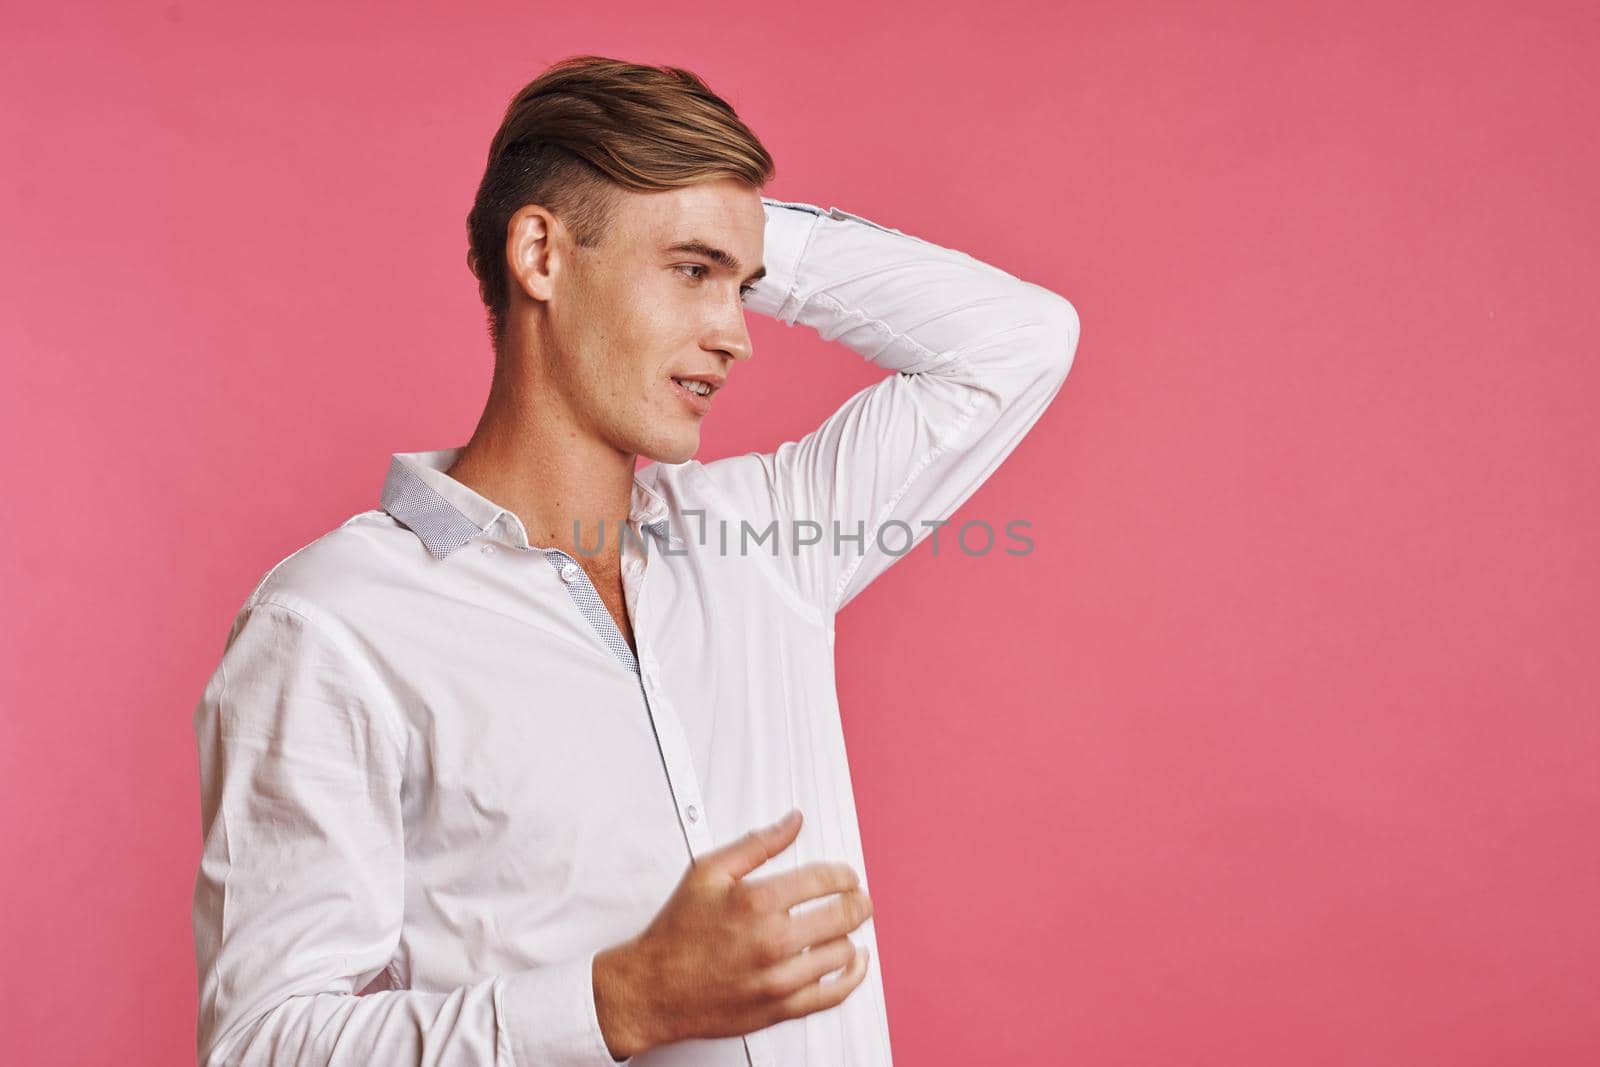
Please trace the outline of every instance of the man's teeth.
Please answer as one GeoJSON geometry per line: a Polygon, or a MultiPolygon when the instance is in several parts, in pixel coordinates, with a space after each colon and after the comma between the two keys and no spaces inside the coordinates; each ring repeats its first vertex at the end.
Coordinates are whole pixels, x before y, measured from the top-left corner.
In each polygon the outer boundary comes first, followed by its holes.
{"type": "Polygon", "coordinates": [[[689,380],[678,378],[672,379],[681,386],[701,396],[706,396],[710,394],[712,390],[711,384],[694,380],[689,380]]]}

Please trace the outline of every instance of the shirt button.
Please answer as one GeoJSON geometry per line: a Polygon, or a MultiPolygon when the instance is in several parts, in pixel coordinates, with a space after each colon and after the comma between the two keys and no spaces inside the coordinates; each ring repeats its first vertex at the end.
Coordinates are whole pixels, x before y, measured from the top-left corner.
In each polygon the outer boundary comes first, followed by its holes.
{"type": "Polygon", "coordinates": [[[692,823],[697,822],[699,815],[699,809],[692,804],[687,806],[685,813],[688,819],[692,823]]]}
{"type": "Polygon", "coordinates": [[[575,563],[568,563],[560,569],[560,576],[563,581],[570,584],[577,579],[580,569],[575,563]]]}

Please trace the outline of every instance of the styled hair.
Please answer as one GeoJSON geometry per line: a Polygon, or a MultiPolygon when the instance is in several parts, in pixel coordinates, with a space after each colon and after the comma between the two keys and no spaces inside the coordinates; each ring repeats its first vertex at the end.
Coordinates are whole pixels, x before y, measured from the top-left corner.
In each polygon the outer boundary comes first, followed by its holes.
{"type": "Polygon", "coordinates": [[[467,219],[468,261],[488,312],[490,336],[498,357],[505,333],[510,300],[506,245],[510,218],[524,206],[538,203],[560,218],[581,248],[601,244],[613,218],[619,190],[662,191],[716,178],[736,177],[758,190],[771,181],[776,171],[770,154],[728,104],[694,73],[678,67],[644,65],[593,55],[576,55],[557,61],[514,96],[490,145],[486,168],[467,219]]]}

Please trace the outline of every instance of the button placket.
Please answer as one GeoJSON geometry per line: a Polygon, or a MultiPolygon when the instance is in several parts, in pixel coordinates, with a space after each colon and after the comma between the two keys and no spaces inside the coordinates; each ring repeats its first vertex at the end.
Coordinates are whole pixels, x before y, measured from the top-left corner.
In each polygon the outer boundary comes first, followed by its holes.
{"type": "Polygon", "coordinates": [[[693,856],[697,857],[711,848],[711,830],[685,731],[680,720],[661,691],[656,669],[652,658],[642,669],[641,687],[657,738],[673,795],[678,803],[678,818],[693,856]]]}
{"type": "Polygon", "coordinates": [[[766,1033],[757,1032],[744,1036],[747,1057],[752,1067],[775,1067],[776,1062],[770,1038],[766,1033]]]}
{"type": "Polygon", "coordinates": [[[554,548],[543,548],[543,553],[564,584],[578,612],[588,623],[593,632],[625,668],[637,676],[640,670],[634,655],[606,606],[581,566],[562,550],[554,548]]]}
{"type": "Polygon", "coordinates": [[[678,805],[678,820],[688,842],[692,856],[697,857],[711,848],[711,832],[685,729],[660,687],[659,664],[652,651],[645,645],[647,597],[641,597],[634,626],[641,677],[641,688],[667,773],[672,794],[678,805]]]}
{"type": "MultiPolygon", "coordinates": [[[[686,734],[681,721],[660,689],[659,664],[653,653],[644,643],[648,627],[645,623],[647,598],[642,588],[633,614],[641,690],[667,774],[671,793],[678,803],[678,819],[693,859],[711,850],[713,837],[686,734]]],[[[777,1067],[771,1037],[760,1032],[742,1036],[748,1063],[753,1067],[777,1067]]]]}

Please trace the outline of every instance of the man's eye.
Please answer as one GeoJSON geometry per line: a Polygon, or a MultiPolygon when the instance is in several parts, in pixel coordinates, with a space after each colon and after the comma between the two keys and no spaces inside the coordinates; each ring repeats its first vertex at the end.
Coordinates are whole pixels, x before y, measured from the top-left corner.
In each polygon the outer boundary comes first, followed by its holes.
{"type": "MultiPolygon", "coordinates": [[[[702,280],[709,268],[701,264],[679,264],[676,268],[683,271],[702,272],[697,274],[689,274],[695,280],[702,280]]],[[[754,284],[741,286],[740,291],[741,302],[747,299],[756,288],[754,284]]]]}

